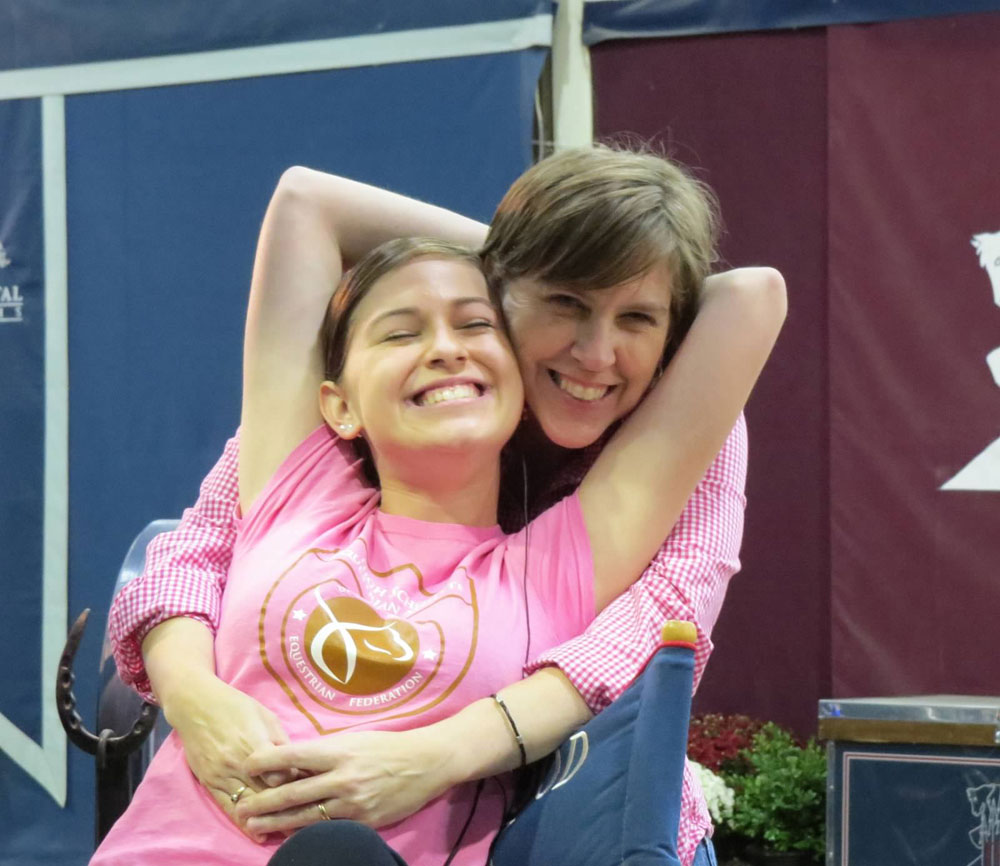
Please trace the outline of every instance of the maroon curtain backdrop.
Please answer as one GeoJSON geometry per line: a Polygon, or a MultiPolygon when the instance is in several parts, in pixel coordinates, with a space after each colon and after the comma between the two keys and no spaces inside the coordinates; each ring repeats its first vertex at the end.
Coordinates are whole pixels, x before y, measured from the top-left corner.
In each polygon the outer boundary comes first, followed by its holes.
{"type": "Polygon", "coordinates": [[[747,712],[788,723],[804,731],[815,728],[815,700],[829,692],[829,592],[826,343],[826,66],[824,30],[606,43],[592,50],[599,136],[628,131],[663,142],[674,156],[695,168],[718,191],[726,232],[721,250],[730,265],[772,264],[785,274],[791,298],[789,321],[747,410],[750,439],[747,516],[742,571],[733,582],[715,634],[717,648],[698,695],[695,708],[747,712]]]}
{"type": "Polygon", "coordinates": [[[1000,613],[1000,473],[977,473],[987,490],[939,490],[1000,434],[1000,393],[984,358],[1000,344],[1000,316],[988,275],[971,243],[973,235],[1000,232],[1000,14],[834,29],[830,30],[830,355],[831,403],[832,685],[837,696],[934,692],[996,694],[1000,687],[1000,655],[989,650],[1000,613]]]}
{"type": "Polygon", "coordinates": [[[672,154],[692,166],[719,192],[726,229],[722,251],[730,265],[767,263],[784,271],[791,308],[784,334],[748,408],[751,448],[743,572],[735,579],[715,634],[717,649],[696,702],[696,709],[742,711],[788,723],[805,733],[815,729],[816,700],[822,697],[933,692],[996,692],[999,664],[978,649],[1000,603],[1000,592],[989,593],[990,564],[1000,561],[1000,533],[990,532],[990,514],[1000,514],[997,492],[938,489],[997,439],[1000,396],[984,356],[1000,344],[999,310],[972,242],[973,235],[1000,231],[999,14],[811,30],[605,43],[593,49],[598,133],[605,138],[627,132],[663,142],[672,154]]]}

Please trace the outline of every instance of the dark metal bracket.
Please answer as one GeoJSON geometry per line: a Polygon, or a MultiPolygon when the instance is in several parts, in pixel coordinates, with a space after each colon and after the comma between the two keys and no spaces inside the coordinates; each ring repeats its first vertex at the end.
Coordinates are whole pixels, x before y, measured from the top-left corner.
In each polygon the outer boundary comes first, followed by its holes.
{"type": "Polygon", "coordinates": [[[123,758],[140,747],[150,734],[156,721],[158,708],[154,705],[144,701],[137,719],[130,730],[122,735],[108,728],[96,735],[87,729],[77,710],[77,704],[73,689],[74,680],[73,663],[83,635],[90,612],[89,607],[81,613],[71,628],[60,659],[56,687],[56,698],[59,718],[71,742],[84,751],[97,757],[98,767],[103,770],[109,760],[117,760],[123,758]]]}

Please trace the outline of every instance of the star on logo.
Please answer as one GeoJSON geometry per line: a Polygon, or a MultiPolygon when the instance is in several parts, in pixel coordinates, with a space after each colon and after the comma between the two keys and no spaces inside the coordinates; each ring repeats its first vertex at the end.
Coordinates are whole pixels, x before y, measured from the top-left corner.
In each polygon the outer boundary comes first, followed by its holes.
{"type": "Polygon", "coordinates": [[[301,609],[295,609],[292,614],[294,620],[299,621],[306,619],[306,612],[301,609]]]}
{"type": "Polygon", "coordinates": [[[432,649],[427,649],[422,652],[422,656],[426,659],[431,661],[435,661],[437,657],[437,652],[432,649]]]}
{"type": "Polygon", "coordinates": [[[5,268],[11,264],[11,259],[7,256],[6,251],[2,243],[0,243],[0,268],[5,268]]]}

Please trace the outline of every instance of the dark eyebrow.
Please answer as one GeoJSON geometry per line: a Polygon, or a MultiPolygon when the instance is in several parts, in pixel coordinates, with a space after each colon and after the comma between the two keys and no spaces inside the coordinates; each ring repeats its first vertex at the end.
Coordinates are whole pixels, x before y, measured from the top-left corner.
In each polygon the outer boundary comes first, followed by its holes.
{"type": "MultiPolygon", "coordinates": [[[[669,304],[663,304],[651,301],[641,301],[626,305],[626,312],[635,312],[644,313],[652,315],[665,315],[670,313],[670,308],[669,304]]],[[[586,303],[589,294],[596,292],[601,292],[601,288],[593,289],[579,289],[571,287],[562,287],[557,290],[561,293],[568,294],[586,303]]]]}
{"type": "Polygon", "coordinates": [[[637,312],[646,313],[654,315],[664,315],[669,313],[670,309],[669,305],[652,302],[639,302],[628,306],[628,312],[637,312]]]}
{"type": "Polygon", "coordinates": [[[492,302],[489,298],[478,296],[471,296],[454,299],[451,306],[458,308],[471,305],[481,305],[485,306],[494,312],[496,311],[492,302]]]}
{"type": "MultiPolygon", "coordinates": [[[[422,314],[418,307],[405,307],[388,310],[378,315],[368,323],[367,330],[372,330],[387,319],[395,317],[405,317],[409,316],[418,317],[422,314]]],[[[479,296],[469,296],[454,299],[451,303],[451,307],[458,308],[479,304],[485,306],[493,312],[496,312],[492,303],[488,298],[479,296]]]]}
{"type": "Polygon", "coordinates": [[[420,312],[417,307],[408,307],[389,310],[380,314],[368,323],[367,331],[373,329],[380,323],[386,319],[399,316],[418,316],[420,312]]]}

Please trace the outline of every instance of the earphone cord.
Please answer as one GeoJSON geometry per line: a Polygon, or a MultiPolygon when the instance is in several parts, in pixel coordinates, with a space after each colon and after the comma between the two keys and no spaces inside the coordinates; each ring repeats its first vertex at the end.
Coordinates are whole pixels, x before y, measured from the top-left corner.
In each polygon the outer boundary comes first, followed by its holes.
{"type": "Polygon", "coordinates": [[[527,582],[528,578],[528,557],[530,534],[530,523],[528,517],[528,481],[526,461],[522,453],[521,459],[522,465],[523,514],[525,535],[524,546],[524,562],[522,580],[526,628],[526,642],[524,658],[524,666],[528,666],[531,638],[530,611],[528,600],[527,582]]]}
{"type": "MultiPolygon", "coordinates": [[[[528,482],[526,461],[522,454],[522,500],[525,536],[524,543],[524,560],[522,580],[524,606],[526,626],[526,641],[523,666],[527,666],[529,659],[531,638],[530,615],[528,600],[527,580],[528,574],[528,553],[530,533],[530,524],[528,518],[528,482]]],[[[443,866],[450,866],[458,852],[462,842],[475,814],[485,781],[480,778],[475,791],[472,806],[465,822],[443,866]]],[[[506,794],[504,794],[505,805],[501,815],[501,830],[510,817],[509,810],[506,801],[506,794]]],[[[493,846],[499,836],[498,832],[490,846],[490,860],[492,856],[493,846]]]]}
{"type": "Polygon", "coordinates": [[[443,866],[450,866],[458,852],[465,835],[468,830],[473,818],[485,783],[485,779],[480,779],[475,790],[472,806],[468,816],[443,866]]]}

